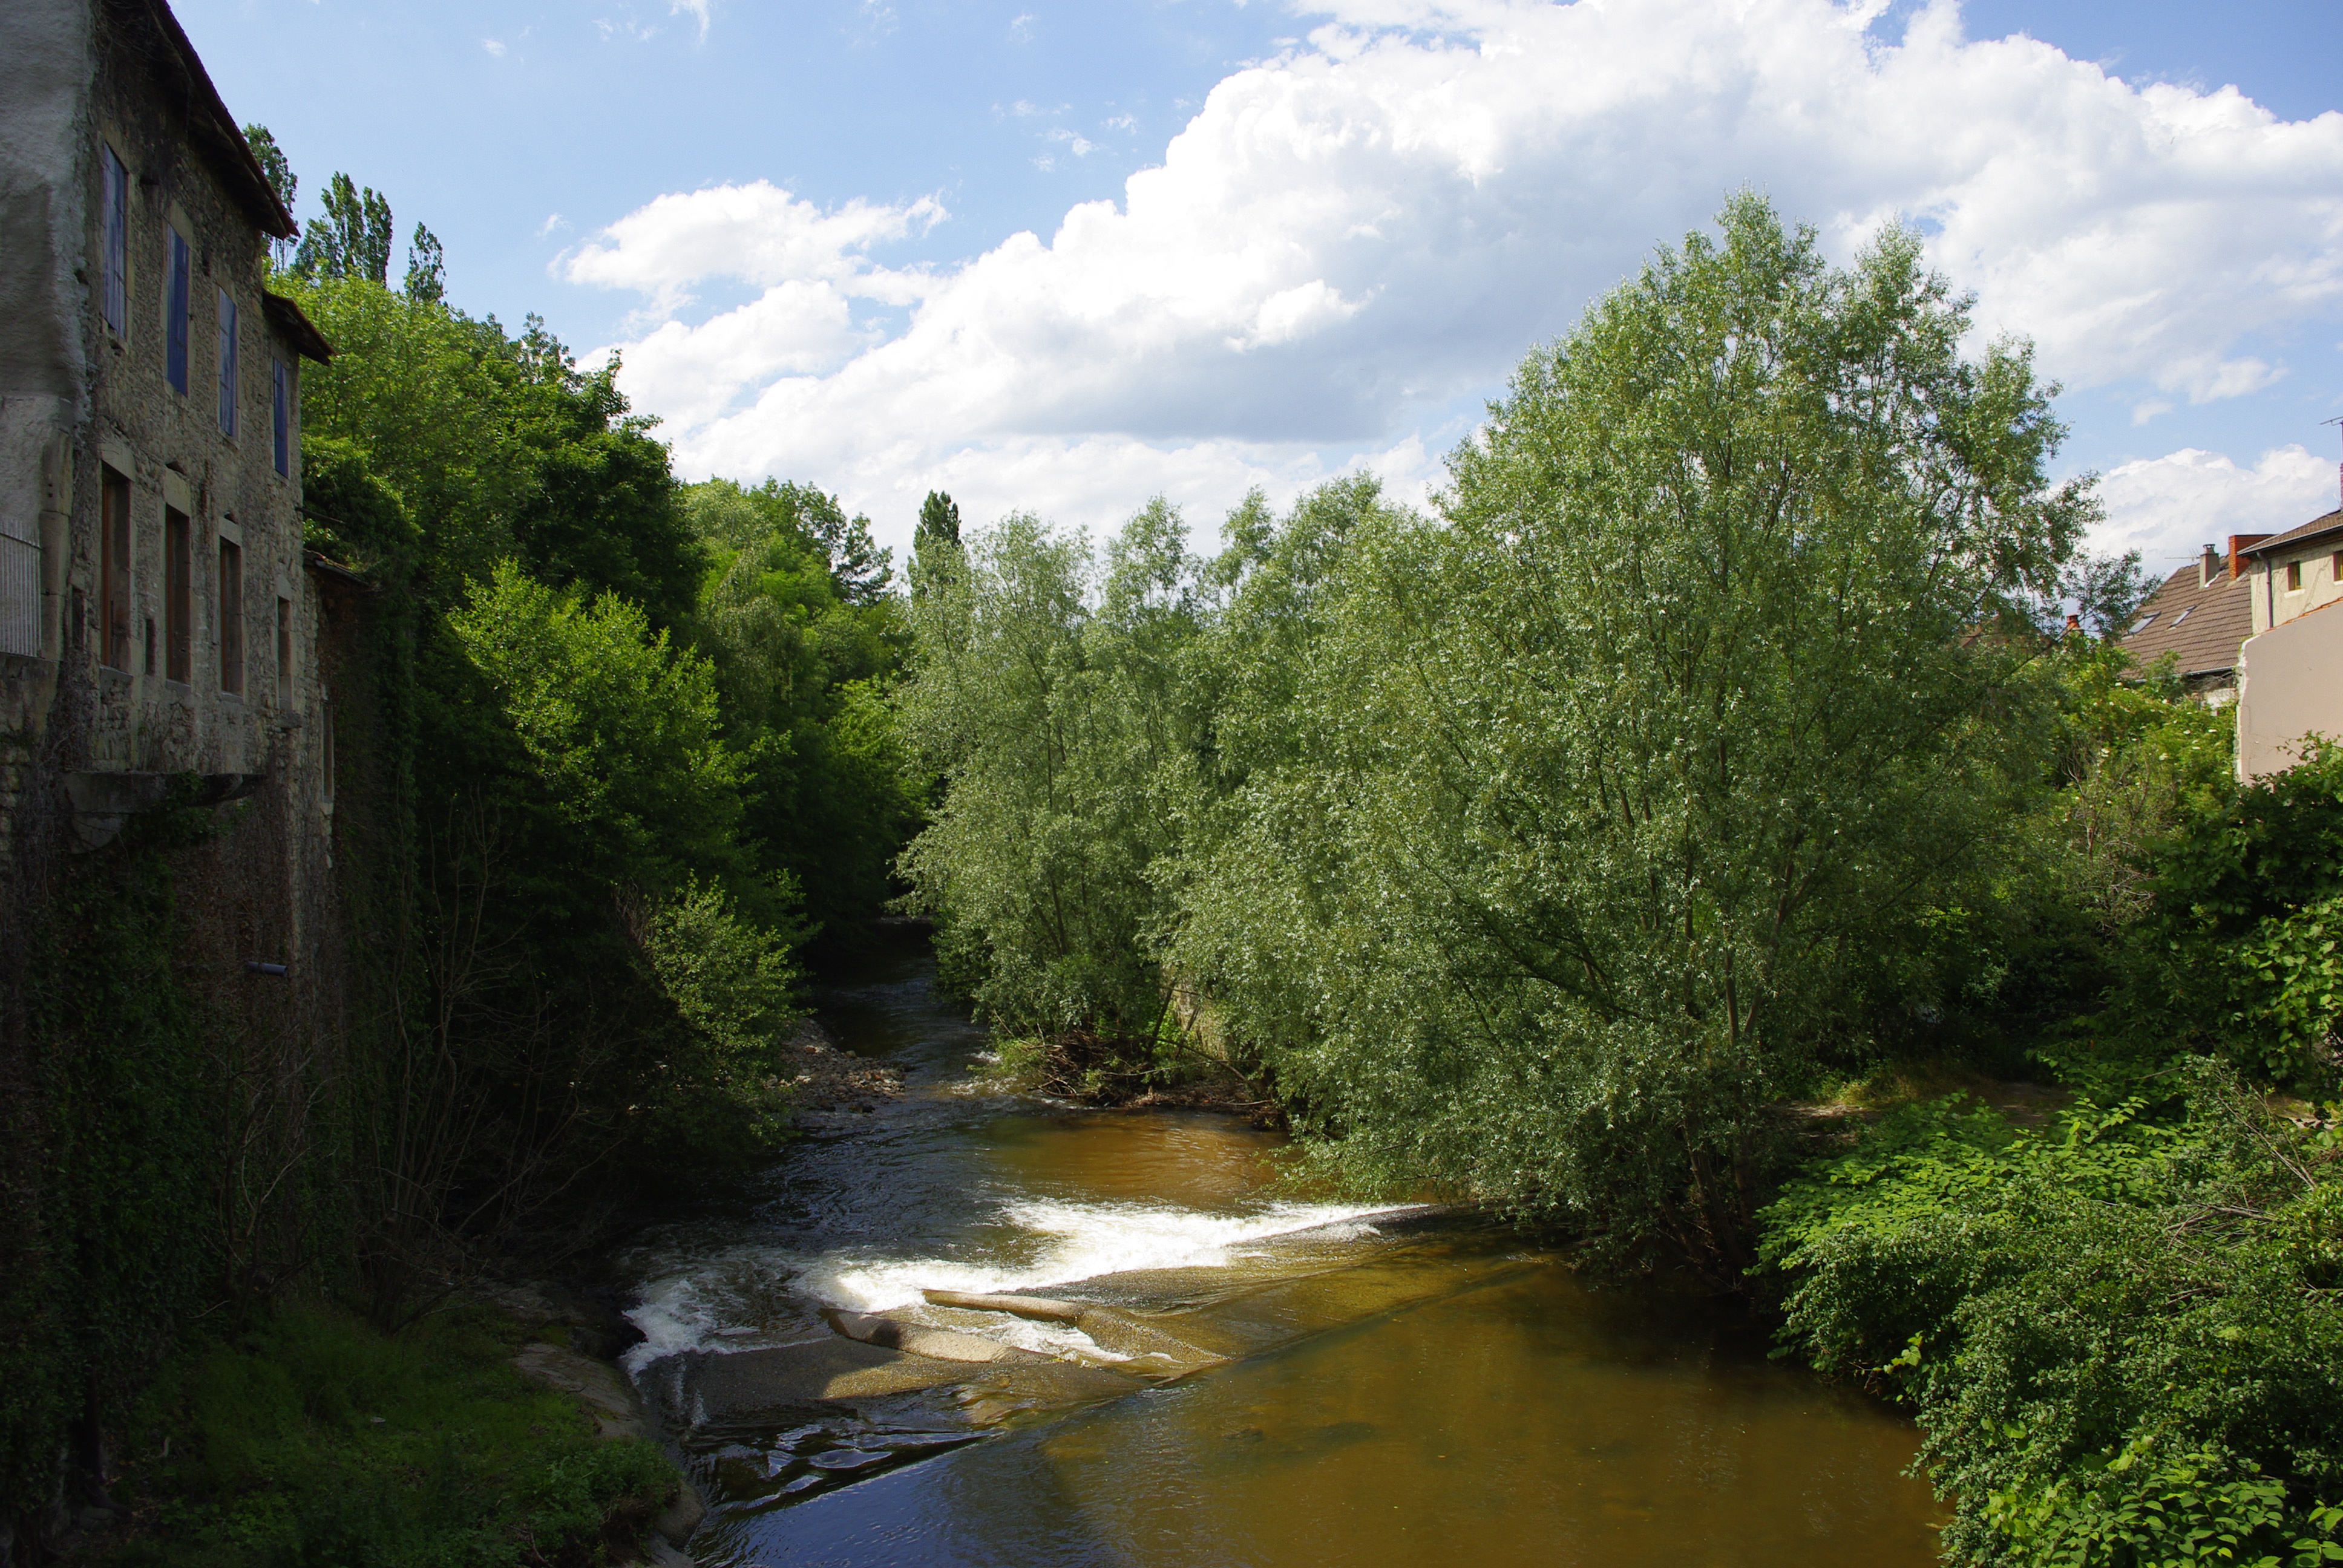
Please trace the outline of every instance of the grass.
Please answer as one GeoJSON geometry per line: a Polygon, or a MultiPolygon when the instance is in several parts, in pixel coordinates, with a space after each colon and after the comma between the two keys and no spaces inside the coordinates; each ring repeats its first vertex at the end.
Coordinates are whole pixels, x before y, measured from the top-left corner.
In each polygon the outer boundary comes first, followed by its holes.
{"type": "Polygon", "coordinates": [[[656,1445],[639,1440],[602,1441],[569,1398],[527,1382],[508,1362],[528,1331],[483,1308],[439,1313],[392,1338],[331,1307],[287,1307],[241,1332],[181,1352],[150,1388],[133,1421],[129,1462],[114,1495],[133,1509],[133,1524],[96,1558],[113,1568],[575,1568],[627,1558],[679,1483],[676,1469],[656,1445]]]}
{"type": "Polygon", "coordinates": [[[1999,1111],[2018,1125],[2039,1125],[2073,1098],[2067,1091],[2038,1083],[2013,1081],[1991,1077],[1965,1063],[1943,1058],[1899,1058],[1881,1063],[1861,1076],[1825,1085],[1817,1107],[1841,1114],[1851,1112],[1874,1115],[1959,1093],[1999,1111]]]}

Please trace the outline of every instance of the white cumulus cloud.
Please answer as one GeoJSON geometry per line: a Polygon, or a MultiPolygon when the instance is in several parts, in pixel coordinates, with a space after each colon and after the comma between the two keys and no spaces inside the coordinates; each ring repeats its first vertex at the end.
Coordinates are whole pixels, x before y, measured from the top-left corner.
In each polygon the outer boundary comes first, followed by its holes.
{"type": "MultiPolygon", "coordinates": [[[[941,484],[1088,523],[1125,514],[1153,487],[1224,505],[1252,482],[1283,491],[1368,454],[1417,453],[1458,396],[1493,386],[1530,344],[1566,329],[1589,300],[1746,184],[1821,228],[1840,256],[1890,218],[1919,224],[1936,263],[1979,297],[1979,327],[2030,334],[2046,372],[2077,387],[2137,385],[2141,415],[2255,392],[2288,374],[2278,342],[2343,314],[2343,114],[2284,123],[2235,92],[2130,85],[2031,39],[1967,41],[1950,0],[1921,9],[1895,43],[1869,31],[1879,0],[1582,0],[1577,4],[1333,0],[1307,40],[1220,82],[1156,165],[1128,178],[1120,201],[1076,205],[1048,237],[1024,232],[932,273],[880,266],[885,246],[943,216],[933,202],[819,209],[764,182],[659,197],[565,259],[573,280],[639,292],[647,306],[624,375],[642,407],[664,415],[686,470],[799,476],[842,490],[900,540],[918,496],[941,484]],[[763,291],[754,304],[686,321],[696,290],[718,278],[763,291]],[[856,325],[855,298],[908,307],[903,316],[856,325]]],[[[2202,479],[2204,454],[2179,453],[2122,484],[2202,479]]]]}
{"type": "Polygon", "coordinates": [[[2226,455],[2192,448],[2119,465],[2103,476],[2101,492],[2108,517],[2092,541],[2097,552],[2113,555],[2137,548],[2151,575],[2160,577],[2197,554],[2208,543],[2225,548],[2228,535],[2271,534],[2288,530],[2336,508],[2338,497],[2338,466],[2296,444],[2268,450],[2251,467],[2240,467],[2226,455]]]}

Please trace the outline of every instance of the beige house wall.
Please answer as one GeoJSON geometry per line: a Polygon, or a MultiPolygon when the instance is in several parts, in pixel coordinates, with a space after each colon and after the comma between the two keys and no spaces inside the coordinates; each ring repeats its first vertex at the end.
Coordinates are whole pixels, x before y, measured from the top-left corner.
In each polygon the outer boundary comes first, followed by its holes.
{"type": "Polygon", "coordinates": [[[2330,537],[2258,558],[2253,573],[2251,596],[2254,632],[2260,633],[2343,598],[2343,583],[2336,569],[2338,555],[2343,553],[2343,538],[2330,537]],[[2292,590],[2286,587],[2289,565],[2298,567],[2302,586],[2292,590]]]}
{"type": "Polygon", "coordinates": [[[2286,769],[2300,760],[2300,743],[2312,733],[2343,740],[2343,608],[2297,617],[2247,640],[2241,651],[2237,708],[2237,773],[2241,782],[2286,769]]]}

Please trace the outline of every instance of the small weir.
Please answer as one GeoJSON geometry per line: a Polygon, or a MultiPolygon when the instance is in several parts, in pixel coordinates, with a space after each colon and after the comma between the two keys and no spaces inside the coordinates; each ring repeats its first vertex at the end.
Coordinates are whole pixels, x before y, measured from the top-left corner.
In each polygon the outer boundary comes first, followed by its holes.
{"type": "Polygon", "coordinates": [[[1925,1484],[1903,1475],[1916,1436],[1892,1412],[1766,1358],[1762,1336],[1731,1312],[1665,1283],[1596,1289],[1514,1234],[1455,1211],[1315,1206],[1270,1196],[1276,1137],[1215,1112],[1099,1112],[987,1091],[975,1075],[986,1038],[933,996],[925,955],[905,954],[824,998],[823,1021],[841,1045],[901,1070],[903,1096],[820,1118],[744,1201],[669,1224],[621,1259],[642,1295],[628,1370],[678,1432],[712,1510],[691,1551],[703,1564],[1399,1564],[1457,1556],[1476,1563],[1922,1565],[1934,1562],[1937,1511],[1925,1484]]]}

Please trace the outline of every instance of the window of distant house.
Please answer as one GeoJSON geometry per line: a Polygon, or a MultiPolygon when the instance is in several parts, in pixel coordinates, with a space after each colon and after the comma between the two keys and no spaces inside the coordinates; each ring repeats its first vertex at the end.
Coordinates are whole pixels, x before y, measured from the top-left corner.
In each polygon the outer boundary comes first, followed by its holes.
{"type": "Polygon", "coordinates": [[[2131,629],[2134,634],[2143,631],[2158,619],[2161,612],[2150,612],[2139,619],[2131,629]]]}
{"type": "Polygon", "coordinates": [[[2288,562],[2286,569],[2286,587],[2288,591],[2298,591],[2303,587],[2302,571],[2302,562],[2298,560],[2288,562]]]}
{"type": "Polygon", "coordinates": [[[191,292],[191,255],[187,241],[176,228],[166,228],[167,254],[165,312],[166,382],[176,391],[184,395],[189,387],[189,320],[191,292]]]}
{"type": "Polygon", "coordinates": [[[276,681],[277,700],[280,708],[290,708],[293,692],[292,605],[288,599],[279,597],[277,600],[276,638],[276,681]]]}
{"type": "Polygon", "coordinates": [[[272,359],[272,456],[275,471],[281,477],[289,477],[291,395],[289,368],[283,359],[272,359]]]}
{"type": "Polygon", "coordinates": [[[190,519],[184,514],[167,508],[165,514],[165,672],[168,680],[191,683],[192,650],[192,571],[190,519]]]}
{"type": "Polygon", "coordinates": [[[128,185],[127,169],[110,146],[101,146],[103,232],[100,289],[101,316],[107,328],[118,336],[126,333],[128,185]]]}
{"type": "Polygon", "coordinates": [[[222,434],[232,439],[236,436],[236,398],[238,380],[238,312],[236,303],[223,290],[218,293],[218,354],[217,420],[222,434]]]}
{"type": "Polygon", "coordinates": [[[221,691],[230,694],[241,694],[245,689],[243,592],[240,546],[223,538],[219,542],[218,614],[218,640],[221,691]]]}
{"type": "Polygon", "coordinates": [[[2185,621],[2193,611],[2194,606],[2190,606],[2180,611],[2174,618],[2172,625],[2177,628],[2181,622],[2185,621]]]}
{"type": "Polygon", "coordinates": [[[2333,552],[2330,562],[2330,582],[2343,583],[2343,548],[2333,552]]]}
{"type": "Polygon", "coordinates": [[[131,488],[128,479],[108,468],[102,475],[99,581],[100,628],[99,655],[102,665],[127,671],[130,668],[132,638],[130,529],[131,488]]]}

